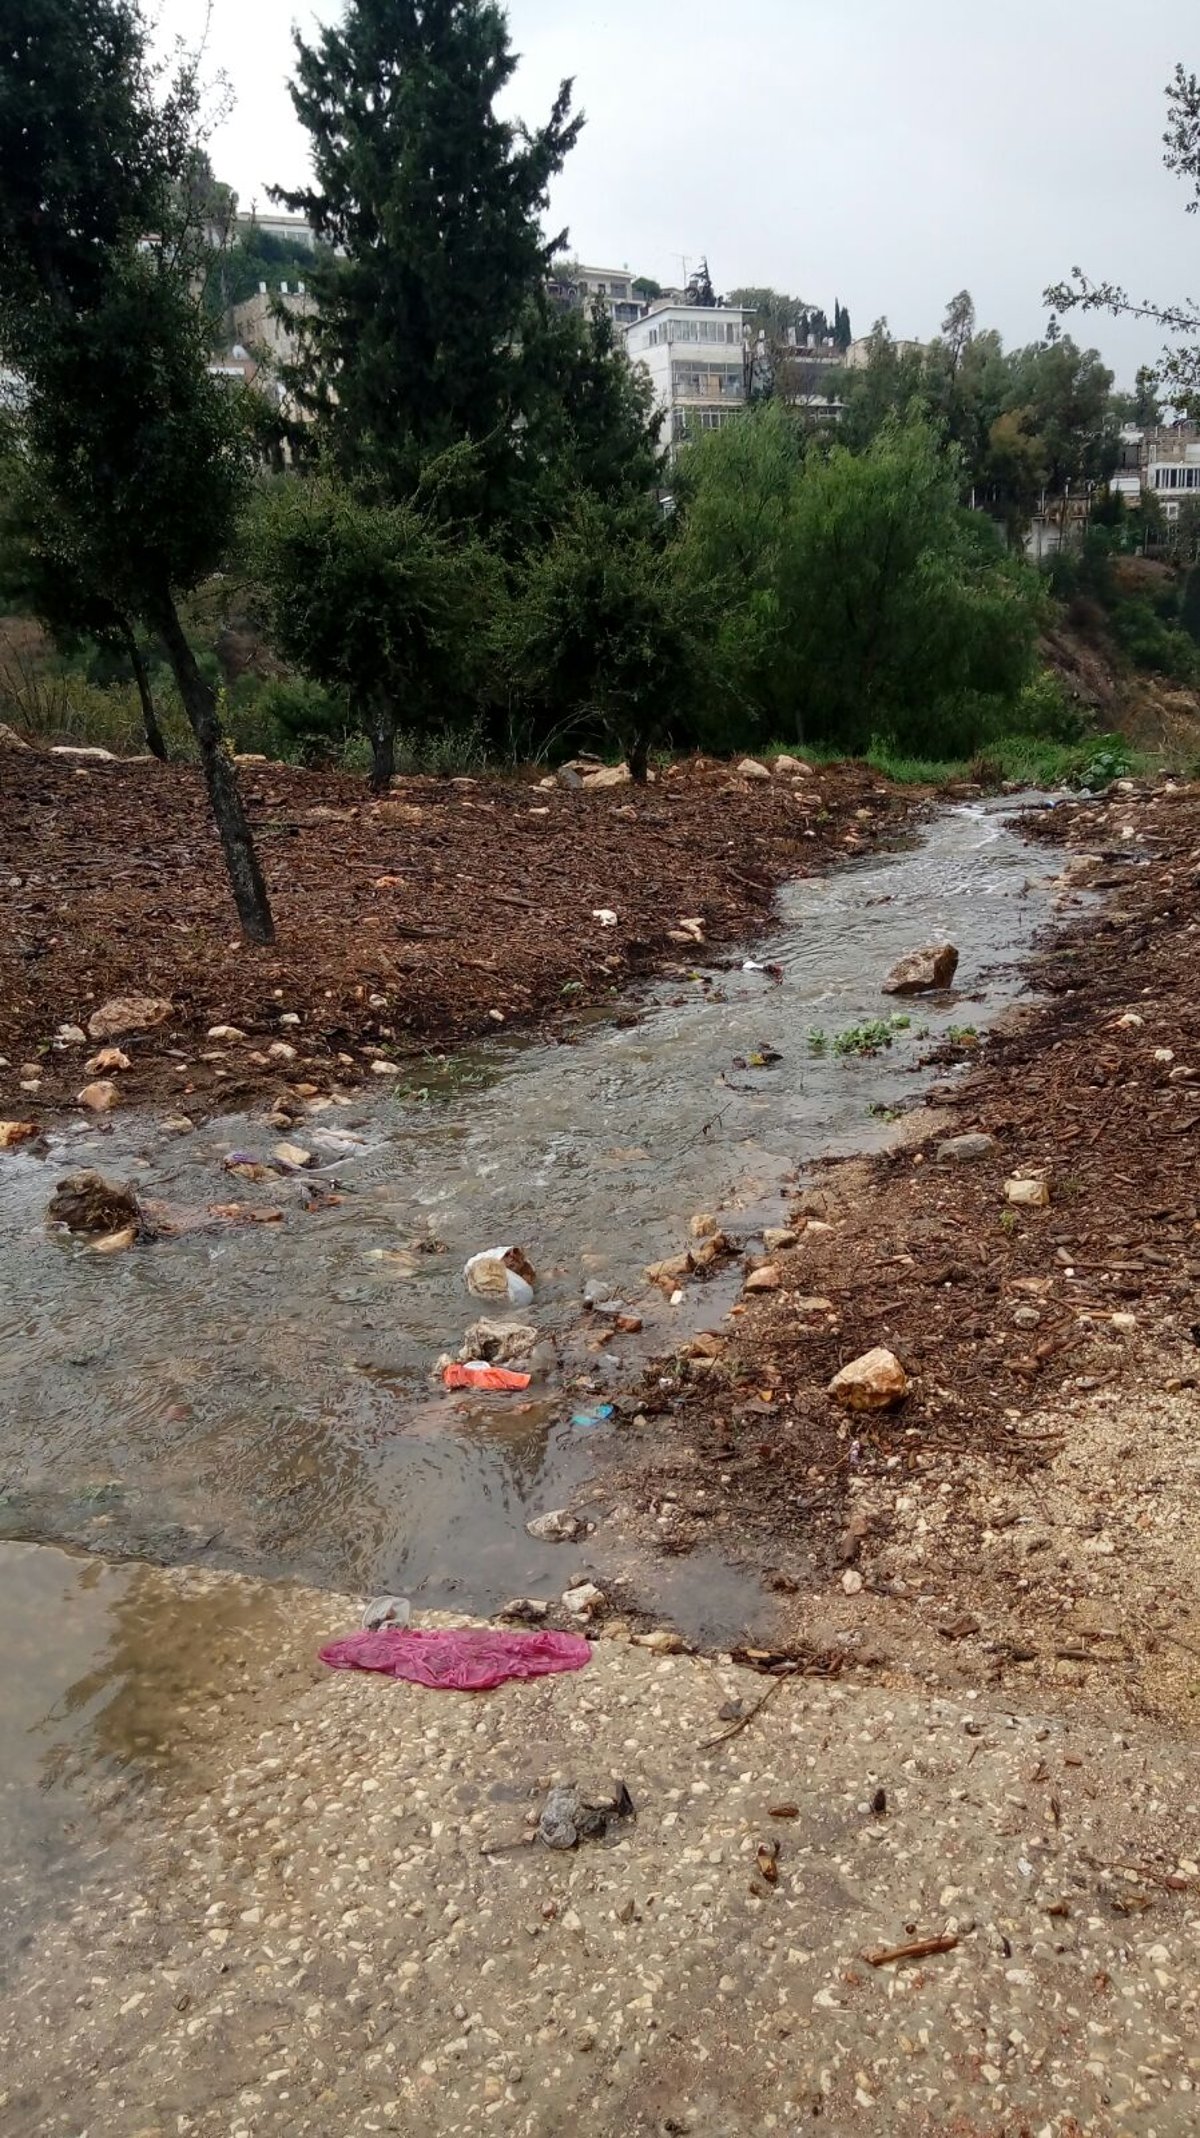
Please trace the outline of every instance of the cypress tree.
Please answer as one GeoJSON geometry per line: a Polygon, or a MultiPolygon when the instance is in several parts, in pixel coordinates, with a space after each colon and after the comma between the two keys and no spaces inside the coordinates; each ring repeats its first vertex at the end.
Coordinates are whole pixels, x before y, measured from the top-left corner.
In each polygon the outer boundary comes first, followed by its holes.
{"type": "Polygon", "coordinates": [[[423,462],[465,442],[476,446],[484,517],[493,511],[530,417],[539,368],[522,362],[530,312],[566,232],[544,238],[539,218],[547,206],[549,185],[577,138],[583,120],[571,116],[572,84],[563,81],[546,124],[534,132],[497,114],[495,103],[516,69],[503,9],[494,0],[350,0],[343,19],[308,42],[297,32],[292,101],[311,142],[313,183],[275,196],[308,220],[322,246],[309,279],[312,309],[293,318],[303,344],[289,383],[337,471],[393,497],[410,494],[423,462]]]}

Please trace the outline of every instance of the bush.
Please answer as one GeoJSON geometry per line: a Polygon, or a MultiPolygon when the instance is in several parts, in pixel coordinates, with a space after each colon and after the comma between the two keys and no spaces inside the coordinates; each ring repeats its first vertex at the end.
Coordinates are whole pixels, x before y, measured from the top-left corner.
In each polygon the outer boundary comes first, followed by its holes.
{"type": "MultiPolygon", "coordinates": [[[[302,677],[269,679],[255,692],[251,701],[253,725],[265,739],[274,731],[282,754],[299,763],[315,767],[341,763],[348,741],[357,729],[344,696],[302,677]]],[[[237,709],[232,716],[239,747],[251,747],[245,735],[246,723],[237,709]]]]}
{"type": "Polygon", "coordinates": [[[1043,598],[1036,573],[1008,555],[991,524],[958,506],[958,464],[921,420],[888,424],[860,455],[840,443],[811,449],[784,410],[770,406],[690,446],[681,472],[682,560],[716,620],[710,696],[694,708],[692,736],[700,745],[730,750],[778,736],[859,751],[878,733],[899,750],[941,756],[968,750],[1003,726],[1031,669],[1043,598]]]}
{"type": "Polygon", "coordinates": [[[1112,626],[1119,645],[1136,667],[1161,673],[1184,684],[1200,682],[1200,651],[1188,633],[1163,619],[1148,598],[1119,601],[1113,612],[1112,626]]]}
{"type": "Polygon", "coordinates": [[[1060,676],[1053,669],[1043,669],[1022,687],[1013,708],[1012,728],[1015,733],[1062,743],[1078,742],[1085,732],[1086,718],[1079,706],[1071,701],[1060,676]]]}

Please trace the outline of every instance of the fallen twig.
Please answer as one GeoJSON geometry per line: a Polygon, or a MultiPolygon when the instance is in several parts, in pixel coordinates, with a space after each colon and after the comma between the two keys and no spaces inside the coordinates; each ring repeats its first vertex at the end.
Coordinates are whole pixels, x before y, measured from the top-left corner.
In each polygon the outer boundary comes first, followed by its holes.
{"type": "Polygon", "coordinates": [[[714,1737],[700,1742],[699,1749],[709,1749],[739,1734],[764,1708],[786,1680],[783,1676],[773,1679],[766,1693],[744,1715],[740,1717],[728,1728],[714,1737]]]}
{"type": "Polygon", "coordinates": [[[918,1939],[890,1948],[881,1949],[875,1952],[863,1951],[861,1957],[873,1967],[879,1967],[905,1959],[917,1959],[949,1951],[958,1946],[959,1938],[957,1934],[945,1933],[931,1938],[918,1939]]]}

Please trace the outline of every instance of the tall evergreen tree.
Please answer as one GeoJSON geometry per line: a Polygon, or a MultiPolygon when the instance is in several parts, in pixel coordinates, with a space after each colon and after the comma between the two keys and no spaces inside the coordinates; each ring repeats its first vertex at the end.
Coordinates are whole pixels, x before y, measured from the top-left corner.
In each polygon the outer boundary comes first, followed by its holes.
{"type": "Polygon", "coordinates": [[[566,233],[545,239],[540,224],[550,182],[578,137],[582,119],[570,117],[571,83],[562,83],[546,125],[533,132],[494,109],[516,66],[503,9],[494,0],[350,0],[343,19],[308,44],[297,32],[293,104],[311,140],[313,184],[276,197],[307,218],[324,246],[308,278],[313,310],[296,322],[304,344],[291,384],[337,470],[388,495],[407,495],[423,461],[465,441],[476,444],[489,509],[530,419],[536,369],[523,363],[528,314],[566,233]]]}
{"type": "Polygon", "coordinates": [[[186,69],[167,91],[147,60],[147,32],[135,0],[5,0],[0,55],[0,354],[22,375],[26,390],[16,422],[44,544],[54,571],[71,570],[88,601],[151,629],[162,638],[196,740],[242,926],[253,941],[272,940],[271,913],[231,760],[223,745],[214,693],[197,666],[179,615],[178,598],[216,568],[225,553],[249,470],[248,427],[239,404],[208,371],[209,330],[192,287],[198,258],[189,245],[189,182],[196,169],[194,77],[186,69]]]}

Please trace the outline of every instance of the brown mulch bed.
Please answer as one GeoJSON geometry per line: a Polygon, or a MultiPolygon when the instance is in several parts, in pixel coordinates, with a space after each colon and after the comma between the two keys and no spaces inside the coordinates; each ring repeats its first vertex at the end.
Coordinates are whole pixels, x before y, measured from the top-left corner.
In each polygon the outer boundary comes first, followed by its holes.
{"type": "Polygon", "coordinates": [[[1074,910],[1043,955],[1034,979],[1049,1000],[1012,1016],[964,1078],[930,1095],[941,1120],[883,1156],[821,1168],[800,1208],[832,1223],[776,1258],[785,1288],[745,1299],[715,1367],[679,1360],[677,1385],[662,1387],[662,1364],[646,1379],[644,1431],[627,1434],[619,1457],[621,1497],[646,1510],[662,1549],[688,1551],[704,1538],[715,1512],[753,1564],[809,1565],[826,1572],[857,1552],[844,1533],[850,1478],[928,1476],[942,1455],[999,1466],[997,1474],[1031,1477],[1060,1445],[1027,1423],[1035,1410],[1145,1375],[1145,1340],[1176,1359],[1200,1338],[1200,786],[1167,786],[1030,817],[1026,830],[1077,850],[1069,881],[1102,895],[1100,909],[1074,910]],[[838,1368],[878,1344],[893,1349],[913,1378],[913,1393],[897,1412],[850,1419],[825,1394],[838,1368]],[[1007,1207],[1002,1184],[1013,1171],[1045,1168],[1052,1190],[1048,1210],[1007,1207]],[[942,1139],[978,1129],[995,1138],[995,1150],[970,1162],[939,1159],[942,1139]],[[832,1312],[797,1310],[801,1296],[826,1298],[832,1312]]]}
{"type": "Polygon", "coordinates": [[[914,804],[862,766],[825,767],[815,776],[753,783],[716,764],[681,764],[645,790],[547,791],[516,780],[397,780],[387,801],[372,803],[361,780],[262,763],[242,766],[242,784],[274,906],[278,940],[269,950],[242,944],[198,773],[147,761],[87,762],[9,747],[0,756],[0,1103],[0,1109],[37,1121],[68,1105],[86,1080],[82,1065],[92,1046],[54,1044],[59,1025],[82,1025],[107,997],[135,992],[171,998],[171,1020],[125,1044],[133,1066],[119,1078],[123,1103],[168,1099],[192,1113],[300,1083],[318,1091],[358,1081],[374,1058],[448,1046],[514,1027],[564,1032],[578,1007],[612,1000],[629,978],[707,954],[669,940],[680,920],[701,919],[706,945],[744,941],[769,923],[775,887],[885,837],[914,804]],[[281,1039],[298,1049],[285,1071],[263,1051],[281,1039]],[[209,1026],[236,1025],[245,1042],[205,1042],[209,1026]],[[596,908],[616,910],[615,927],[592,918],[596,908]]]}

